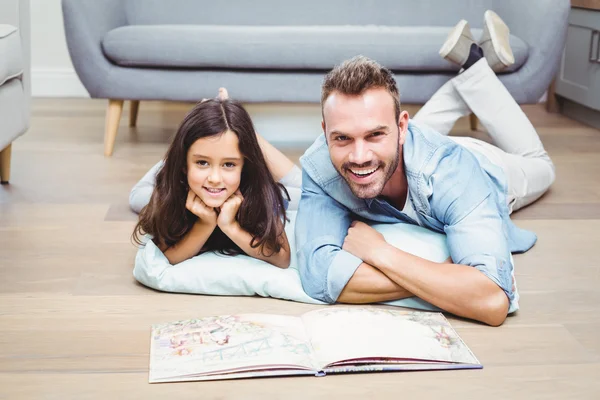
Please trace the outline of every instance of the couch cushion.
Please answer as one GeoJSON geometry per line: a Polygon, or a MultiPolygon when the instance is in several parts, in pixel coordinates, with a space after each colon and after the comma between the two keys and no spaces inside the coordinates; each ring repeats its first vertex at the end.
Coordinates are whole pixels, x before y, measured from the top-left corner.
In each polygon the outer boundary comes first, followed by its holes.
{"type": "Polygon", "coordinates": [[[12,25],[0,24],[0,85],[4,84],[7,80],[20,76],[23,72],[23,55],[20,37],[18,29],[12,25]]]}
{"type": "MultiPolygon", "coordinates": [[[[438,51],[445,40],[451,27],[333,26],[259,26],[171,25],[137,25],[117,28],[107,33],[102,42],[104,54],[115,64],[128,67],[197,68],[320,70],[328,70],[343,60],[361,54],[376,60],[394,71],[432,72],[457,71],[458,67],[440,58],[438,51]]],[[[518,69],[527,59],[528,45],[520,39],[511,35],[511,43],[516,60],[512,70],[518,69]]],[[[473,33],[476,38],[481,35],[481,30],[473,29],[473,33]]]]}

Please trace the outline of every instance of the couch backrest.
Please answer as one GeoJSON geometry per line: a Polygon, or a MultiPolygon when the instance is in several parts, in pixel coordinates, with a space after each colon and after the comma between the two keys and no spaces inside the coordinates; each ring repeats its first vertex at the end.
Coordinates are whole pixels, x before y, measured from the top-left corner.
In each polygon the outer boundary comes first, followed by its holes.
{"type": "Polygon", "coordinates": [[[473,27],[480,27],[484,11],[492,6],[492,0],[255,0],[251,1],[247,0],[125,0],[126,16],[129,25],[176,24],[255,25],[366,25],[371,24],[397,26],[452,26],[462,18],[467,19],[473,27]]]}

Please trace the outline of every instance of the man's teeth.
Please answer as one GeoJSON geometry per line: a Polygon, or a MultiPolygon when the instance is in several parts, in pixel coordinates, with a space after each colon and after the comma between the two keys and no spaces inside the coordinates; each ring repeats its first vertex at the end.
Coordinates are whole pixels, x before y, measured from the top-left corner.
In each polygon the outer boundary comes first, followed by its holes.
{"type": "Polygon", "coordinates": [[[370,174],[376,171],[377,169],[377,167],[372,169],[366,170],[355,170],[351,169],[351,172],[359,176],[365,176],[370,174]]]}

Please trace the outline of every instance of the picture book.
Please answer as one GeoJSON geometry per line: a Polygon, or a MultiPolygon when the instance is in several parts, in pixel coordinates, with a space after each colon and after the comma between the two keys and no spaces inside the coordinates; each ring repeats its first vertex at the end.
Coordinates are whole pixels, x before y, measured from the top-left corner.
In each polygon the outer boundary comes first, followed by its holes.
{"type": "Polygon", "coordinates": [[[151,383],[164,382],[226,379],[294,375],[312,375],[321,376],[334,373],[482,368],[481,364],[441,313],[361,306],[334,306],[310,311],[298,317],[292,316],[261,314],[224,315],[159,324],[152,326],[149,379],[151,383]]]}

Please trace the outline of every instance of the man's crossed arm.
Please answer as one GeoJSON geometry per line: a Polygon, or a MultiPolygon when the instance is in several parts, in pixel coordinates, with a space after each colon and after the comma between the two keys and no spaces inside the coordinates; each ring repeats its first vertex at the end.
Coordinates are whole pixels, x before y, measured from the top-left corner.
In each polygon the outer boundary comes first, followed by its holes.
{"type": "Polygon", "coordinates": [[[363,261],[340,294],[337,301],[345,303],[366,303],[388,301],[408,297],[414,295],[444,310],[459,316],[483,322],[493,326],[498,326],[505,320],[509,305],[507,296],[501,288],[481,272],[471,266],[456,264],[450,262],[442,263],[433,262],[405,252],[387,243],[381,234],[369,226],[361,222],[355,222],[349,229],[342,248],[363,261]]]}
{"type": "MultiPolygon", "coordinates": [[[[509,301],[505,291],[498,285],[499,279],[492,280],[489,276],[496,276],[495,269],[496,258],[487,254],[479,255],[478,250],[488,253],[488,249],[477,249],[476,243],[464,243],[474,234],[479,235],[489,242],[495,251],[506,252],[507,243],[494,243],[494,240],[507,240],[497,232],[502,232],[501,220],[497,218],[480,220],[476,211],[453,227],[446,227],[447,241],[451,250],[455,249],[452,259],[460,263],[445,262],[440,264],[410,254],[394,247],[386,242],[382,235],[366,224],[352,221],[352,215],[349,210],[328,195],[305,173],[303,179],[303,193],[296,221],[296,237],[298,245],[301,277],[304,289],[310,296],[327,302],[360,303],[380,302],[416,296],[448,312],[495,326],[502,324],[508,312],[509,301]],[[487,264],[481,264],[481,260],[485,260],[487,264]],[[474,250],[468,248],[473,244],[474,250]]],[[[486,209],[485,204],[481,204],[482,209],[486,209]]]]}

